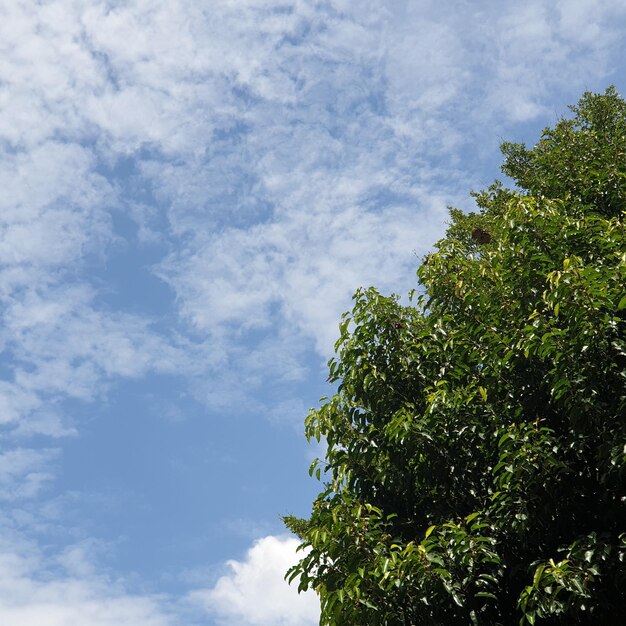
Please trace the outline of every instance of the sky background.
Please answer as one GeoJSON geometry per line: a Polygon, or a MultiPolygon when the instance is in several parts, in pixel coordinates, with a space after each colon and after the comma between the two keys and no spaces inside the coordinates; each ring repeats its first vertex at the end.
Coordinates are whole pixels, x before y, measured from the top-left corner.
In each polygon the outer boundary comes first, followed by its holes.
{"type": "Polygon", "coordinates": [[[554,124],[584,92],[626,87],[626,5],[623,0],[386,2],[336,0],[269,2],[262,0],[0,0],[0,624],[15,626],[311,626],[318,620],[317,598],[298,594],[281,580],[298,544],[282,527],[281,514],[306,515],[320,486],[307,475],[308,465],[321,450],[305,444],[302,421],[321,396],[333,393],[324,380],[340,318],[357,286],[404,294],[415,286],[418,262],[444,232],[447,204],[472,209],[470,191],[483,188],[499,175],[501,140],[536,142],[543,127],[554,124]]]}

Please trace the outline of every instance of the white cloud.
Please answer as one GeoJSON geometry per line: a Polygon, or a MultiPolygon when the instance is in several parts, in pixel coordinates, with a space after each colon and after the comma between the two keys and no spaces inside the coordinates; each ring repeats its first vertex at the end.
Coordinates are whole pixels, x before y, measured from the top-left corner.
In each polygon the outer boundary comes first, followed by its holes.
{"type": "MultiPolygon", "coordinates": [[[[326,357],[335,337],[338,314],[349,306],[349,296],[357,286],[374,283],[389,291],[409,285],[417,259],[441,231],[442,207],[473,185],[472,176],[453,169],[461,151],[504,123],[531,119],[544,111],[547,94],[606,72],[623,12],[618,3],[577,1],[570,11],[537,0],[520,7],[457,3],[443,10],[432,3],[368,3],[366,9],[338,1],[319,6],[297,0],[280,7],[266,1],[213,2],[209,10],[191,0],[114,2],[51,1],[33,8],[27,1],[7,4],[0,25],[3,120],[0,135],[7,144],[0,181],[4,190],[0,261],[7,263],[2,289],[13,309],[28,318],[55,299],[59,280],[85,286],[85,259],[114,254],[110,206],[129,211],[136,220],[150,219],[100,167],[127,156],[135,163],[137,183],[153,192],[166,213],[170,231],[160,230],[159,238],[176,250],[159,268],[176,293],[180,314],[200,335],[207,365],[242,364],[239,350],[252,331],[266,333],[251,349],[267,356],[244,356],[248,364],[274,358],[278,347],[310,342],[326,357]],[[581,22],[590,30],[603,28],[603,37],[581,35],[581,22]]],[[[108,332],[108,339],[91,349],[69,350],[53,365],[70,396],[93,398],[112,376],[136,376],[150,370],[153,354],[172,353],[167,337],[157,338],[141,320],[97,311],[94,298],[77,298],[74,312],[67,313],[77,337],[108,332]],[[122,336],[128,327],[135,339],[122,336]]],[[[21,387],[5,399],[16,410],[38,401],[24,396],[28,389],[48,389],[52,382],[41,357],[34,372],[20,372],[21,387]]],[[[32,327],[20,333],[23,353],[50,352],[59,326],[50,323],[48,332],[32,327]]],[[[142,233],[153,232],[153,224],[140,223],[142,233]]]]}
{"type": "Polygon", "coordinates": [[[109,215],[101,209],[116,197],[108,181],[94,171],[96,163],[93,153],[83,146],[55,141],[47,141],[28,151],[10,152],[0,156],[0,184],[4,190],[0,203],[0,263],[4,266],[33,266],[43,271],[65,266],[79,261],[84,255],[97,253],[111,237],[109,215]]]}
{"type": "Polygon", "coordinates": [[[129,592],[124,581],[96,573],[90,556],[95,547],[86,543],[70,546],[61,554],[44,554],[31,543],[19,535],[9,534],[5,527],[0,545],[0,623],[15,626],[172,626],[176,623],[166,605],[166,598],[129,592]]]}
{"type": "Polygon", "coordinates": [[[44,290],[33,290],[22,287],[18,298],[6,299],[1,336],[6,351],[10,351],[14,357],[13,380],[0,382],[0,401],[4,408],[3,421],[14,424],[21,433],[67,434],[67,426],[54,406],[67,397],[89,401],[101,396],[108,383],[118,377],[134,378],[150,372],[177,373],[183,361],[181,350],[159,336],[150,327],[149,321],[133,315],[99,310],[94,305],[94,291],[86,285],[70,285],[63,287],[50,287],[44,290]]]}
{"type": "MultiPolygon", "coordinates": [[[[441,233],[445,205],[472,187],[472,182],[449,166],[432,167],[433,155],[453,162],[462,147],[480,142],[474,122],[489,122],[491,146],[497,138],[494,125],[530,120],[544,111],[543,101],[551,89],[560,89],[571,77],[582,78],[569,41],[560,31],[558,17],[545,3],[535,2],[525,8],[459,7],[455,18],[426,3],[417,9],[399,2],[390,10],[355,11],[342,5],[342,13],[305,12],[299,3],[288,15],[275,19],[253,12],[263,38],[250,29],[245,15],[236,27],[229,51],[245,30],[247,46],[235,75],[260,101],[231,113],[245,125],[245,131],[231,130],[232,138],[207,147],[207,153],[190,168],[166,166],[159,188],[163,198],[172,200],[171,221],[176,232],[187,236],[162,266],[162,274],[177,293],[180,311],[196,330],[206,333],[209,342],[220,336],[228,347],[240,340],[245,331],[289,327],[295,336],[311,337],[319,353],[327,357],[334,340],[339,313],[349,306],[349,295],[360,285],[376,284],[387,291],[411,284],[417,260],[441,233]],[[246,53],[269,40],[275,45],[271,59],[264,47],[252,62],[246,53]],[[385,190],[403,199],[369,200],[385,190]],[[292,39],[304,21],[309,25],[300,38],[292,39]],[[473,111],[468,104],[478,100],[484,105],[473,111]],[[230,225],[218,224],[225,211],[230,225]],[[264,19],[274,25],[266,33],[264,19]]],[[[585,77],[602,70],[603,55],[585,61],[585,77]]],[[[153,161],[146,172],[155,177],[163,165],[153,161]]],[[[617,9],[605,6],[607,16],[617,9]]]]}
{"type": "Polygon", "coordinates": [[[258,540],[248,551],[245,560],[241,561],[232,560],[228,562],[228,573],[221,577],[211,589],[193,591],[189,600],[202,606],[217,619],[218,624],[228,626],[312,626],[317,624],[319,619],[319,601],[314,592],[309,592],[298,594],[296,581],[290,586],[283,580],[287,569],[297,561],[296,549],[299,543],[296,539],[289,537],[268,536],[258,540]]]}
{"type": "Polygon", "coordinates": [[[44,484],[53,478],[53,474],[49,471],[51,462],[57,459],[60,453],[60,449],[38,449],[17,448],[0,453],[0,500],[18,500],[31,498],[37,495],[44,484]]]}
{"type": "Polygon", "coordinates": [[[621,39],[621,33],[617,27],[617,20],[626,16],[626,8],[620,0],[561,0],[556,3],[559,17],[559,29],[563,37],[569,40],[586,46],[590,49],[607,48],[615,43],[616,38],[621,39]]]}

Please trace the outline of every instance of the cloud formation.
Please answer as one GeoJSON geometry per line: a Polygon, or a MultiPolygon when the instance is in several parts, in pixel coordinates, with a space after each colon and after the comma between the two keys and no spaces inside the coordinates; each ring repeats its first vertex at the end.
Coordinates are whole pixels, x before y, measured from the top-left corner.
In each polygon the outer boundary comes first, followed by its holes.
{"type": "Polygon", "coordinates": [[[8,548],[4,539],[0,546],[0,623],[15,626],[74,626],[78,624],[89,626],[172,626],[175,622],[164,605],[162,597],[143,595],[135,595],[127,592],[122,582],[94,573],[86,560],[86,556],[80,546],[69,549],[55,561],[56,569],[50,567],[50,557],[46,561],[37,549],[27,544],[13,544],[8,548]]]}
{"type": "Polygon", "coordinates": [[[230,560],[227,564],[228,572],[219,579],[211,589],[193,591],[190,597],[191,601],[197,603],[216,618],[217,624],[227,626],[315,626],[319,620],[319,601],[313,592],[297,594],[297,580],[290,586],[284,581],[286,570],[297,561],[296,549],[299,541],[291,537],[267,536],[255,542],[248,551],[243,561],[230,560]]]}
{"type": "MultiPolygon", "coordinates": [[[[336,320],[357,285],[374,283],[388,290],[409,281],[417,259],[440,233],[445,206],[465,194],[479,171],[462,173],[455,165],[469,145],[493,144],[496,129],[546,113],[546,99],[556,91],[577,90],[591,77],[606,74],[620,45],[619,26],[625,16],[620,2],[552,4],[536,0],[522,7],[496,8],[490,2],[441,9],[431,2],[370,4],[367,11],[339,1],[316,5],[299,0],[283,5],[258,1],[212,3],[210,12],[191,0],[164,3],[141,0],[126,3],[54,1],[33,7],[24,1],[2,8],[4,123],[0,128],[5,196],[1,230],[4,295],[23,307],[44,299],[59,280],[94,288],[87,263],[106,263],[120,237],[112,224],[115,210],[128,214],[144,237],[162,242],[164,254],[153,270],[173,288],[181,323],[203,340],[205,361],[223,368],[227,352],[231,370],[246,366],[237,354],[242,336],[264,335],[252,348],[266,368],[279,345],[285,345],[284,328],[298,343],[307,342],[327,358],[335,335],[336,320]]],[[[79,381],[86,367],[101,372],[89,385],[106,385],[107,375],[128,375],[128,368],[97,368],[89,357],[76,366],[79,381]]],[[[171,338],[153,336],[141,349],[163,352],[171,338]]],[[[14,410],[38,400],[14,389],[14,410]]],[[[100,308],[103,326],[115,318],[100,308]]],[[[76,308],[86,306],[82,295],[76,298],[76,308]]],[[[140,237],[126,244],[142,247],[140,237]]],[[[97,297],[86,305],[97,310],[97,297]]]]}

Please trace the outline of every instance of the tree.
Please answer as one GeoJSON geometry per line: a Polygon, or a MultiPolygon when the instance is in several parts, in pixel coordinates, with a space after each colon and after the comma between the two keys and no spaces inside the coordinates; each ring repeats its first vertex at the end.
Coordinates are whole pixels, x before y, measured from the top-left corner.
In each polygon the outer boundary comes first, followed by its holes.
{"type": "Polygon", "coordinates": [[[626,613],[626,231],[626,104],[611,87],[603,94],[585,93],[571,117],[546,130],[535,147],[503,143],[504,171],[518,187],[508,190],[500,182],[475,195],[478,211],[468,215],[452,208],[450,228],[418,270],[420,287],[408,306],[371,288],[357,291],[352,312],[343,316],[335,357],[329,361],[329,380],[337,385],[336,394],[310,413],[305,422],[307,439],[326,440],[327,454],[310,468],[325,487],[314,502],[310,519],[285,518],[286,525],[303,539],[303,558],[286,576],[299,579],[299,589],[316,589],[321,599],[321,625],[503,624],[618,624],[626,613]]]}

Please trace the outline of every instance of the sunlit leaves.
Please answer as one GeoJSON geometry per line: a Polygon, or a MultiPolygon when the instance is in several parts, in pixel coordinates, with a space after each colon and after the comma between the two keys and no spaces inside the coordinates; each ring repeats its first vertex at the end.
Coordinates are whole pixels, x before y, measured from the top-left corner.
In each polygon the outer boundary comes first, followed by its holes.
{"type": "Polygon", "coordinates": [[[497,184],[476,196],[480,212],[469,216],[452,209],[450,231],[418,270],[422,294],[407,306],[370,288],[356,292],[353,310],[342,319],[336,357],[329,362],[329,380],[337,385],[337,392],[306,419],[306,437],[328,443],[325,458],[313,464],[311,472],[325,484],[308,520],[286,520],[311,550],[292,571],[302,589],[315,588],[321,596],[323,624],[532,624],[548,618],[566,623],[602,623],[626,608],[624,557],[626,454],[626,256],[625,205],[626,106],[612,90],[601,96],[584,95],[572,119],[546,131],[535,149],[505,143],[505,169],[523,189],[514,193],[497,184]]]}

